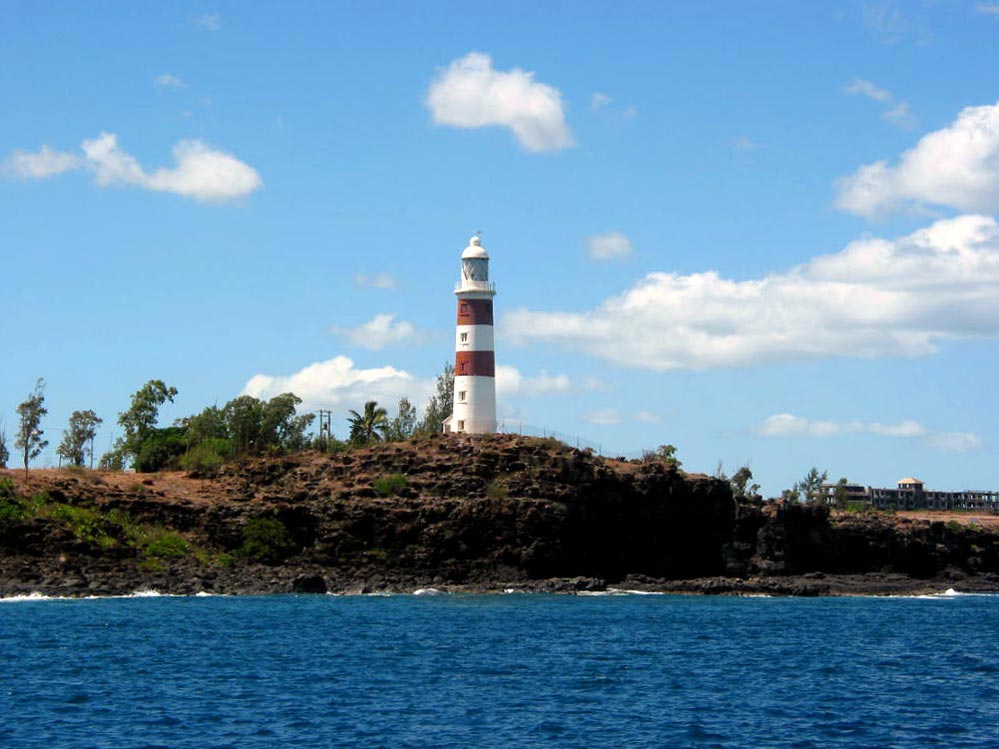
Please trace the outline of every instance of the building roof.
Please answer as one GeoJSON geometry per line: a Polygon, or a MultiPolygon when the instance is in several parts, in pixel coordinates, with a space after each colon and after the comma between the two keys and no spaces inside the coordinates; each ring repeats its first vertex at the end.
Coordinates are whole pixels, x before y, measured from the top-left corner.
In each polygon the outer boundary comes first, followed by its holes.
{"type": "Polygon", "coordinates": [[[921,480],[911,477],[901,479],[897,482],[899,485],[904,484],[917,484],[921,485],[925,484],[921,480]]]}

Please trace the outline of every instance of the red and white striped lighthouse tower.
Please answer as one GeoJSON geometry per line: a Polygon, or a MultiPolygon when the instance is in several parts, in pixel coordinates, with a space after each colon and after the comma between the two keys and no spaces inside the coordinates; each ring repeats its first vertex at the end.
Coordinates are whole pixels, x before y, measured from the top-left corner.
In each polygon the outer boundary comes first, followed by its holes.
{"type": "Polygon", "coordinates": [[[496,431],[495,364],[493,326],[493,298],[496,292],[494,284],[489,281],[488,270],[489,257],[478,236],[473,236],[461,256],[461,279],[454,291],[458,298],[453,407],[449,431],[468,433],[492,433],[496,431]]]}

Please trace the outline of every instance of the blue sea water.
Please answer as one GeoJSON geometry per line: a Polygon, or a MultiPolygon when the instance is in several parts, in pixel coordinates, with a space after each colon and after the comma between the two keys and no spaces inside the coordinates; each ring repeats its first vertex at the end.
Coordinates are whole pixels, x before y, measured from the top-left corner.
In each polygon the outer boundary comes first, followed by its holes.
{"type": "Polygon", "coordinates": [[[10,601],[0,603],[0,746],[4,749],[187,747],[809,747],[999,747],[999,597],[773,599],[646,596],[451,595],[375,597],[304,596],[10,601]]]}

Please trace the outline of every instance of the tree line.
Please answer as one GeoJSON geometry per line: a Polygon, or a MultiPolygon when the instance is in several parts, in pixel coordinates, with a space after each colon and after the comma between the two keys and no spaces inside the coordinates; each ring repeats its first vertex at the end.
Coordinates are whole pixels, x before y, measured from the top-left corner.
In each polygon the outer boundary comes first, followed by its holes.
{"type": "MultiPolygon", "coordinates": [[[[176,468],[208,474],[233,457],[266,453],[287,453],[309,448],[326,450],[408,439],[417,434],[439,433],[450,412],[453,387],[453,365],[447,364],[437,378],[435,390],[425,407],[422,420],[408,398],[400,398],[396,417],[389,417],[387,410],[373,400],[366,402],[361,411],[348,411],[349,436],[343,441],[328,436],[314,437],[307,434],[316,416],[310,413],[297,413],[302,399],[290,392],[265,400],[242,394],[220,407],[213,405],[163,428],[158,425],[160,408],[177,396],[178,390],[158,379],[150,380],[131,395],[128,408],[118,414],[117,425],[123,430],[108,452],[99,458],[99,467],[106,470],[133,468],[141,473],[176,468]]],[[[43,420],[48,411],[45,405],[45,380],[40,377],[28,397],[17,406],[18,424],[12,444],[25,470],[50,444],[44,437],[43,420]]],[[[95,464],[94,441],[103,419],[92,410],[73,411],[56,451],[61,463],[81,467],[95,464]]],[[[6,467],[11,455],[4,426],[0,422],[0,467],[6,467]]]]}

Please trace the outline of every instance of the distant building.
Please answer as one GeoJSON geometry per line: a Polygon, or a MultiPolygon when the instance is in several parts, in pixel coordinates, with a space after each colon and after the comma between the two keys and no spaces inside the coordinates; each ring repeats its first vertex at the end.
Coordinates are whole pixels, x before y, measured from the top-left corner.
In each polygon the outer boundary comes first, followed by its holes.
{"type": "MultiPolygon", "coordinates": [[[[879,509],[975,510],[999,513],[999,491],[971,490],[950,492],[926,490],[923,482],[915,478],[907,477],[898,481],[896,488],[880,488],[849,484],[842,487],[847,502],[863,502],[879,509]]],[[[822,485],[827,504],[835,503],[840,488],[838,484],[827,483],[822,485]]]]}

